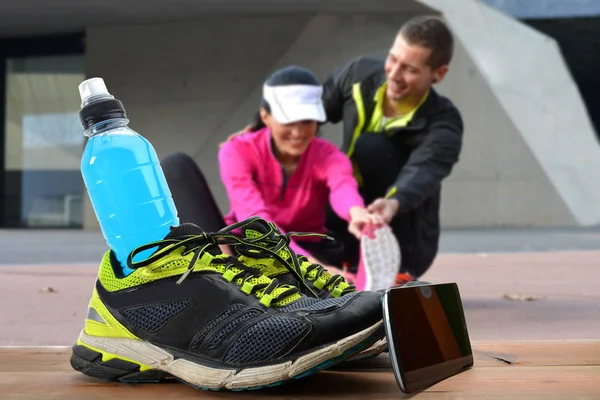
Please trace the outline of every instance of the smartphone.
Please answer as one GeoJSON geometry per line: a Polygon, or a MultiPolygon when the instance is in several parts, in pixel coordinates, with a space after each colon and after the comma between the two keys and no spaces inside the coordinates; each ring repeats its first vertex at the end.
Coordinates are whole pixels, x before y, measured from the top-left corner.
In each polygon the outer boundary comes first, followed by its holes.
{"type": "Polygon", "coordinates": [[[389,288],[385,291],[382,303],[389,355],[396,380],[401,391],[408,394],[423,390],[447,378],[470,369],[473,365],[473,355],[459,290],[456,283],[441,283],[389,288]]]}

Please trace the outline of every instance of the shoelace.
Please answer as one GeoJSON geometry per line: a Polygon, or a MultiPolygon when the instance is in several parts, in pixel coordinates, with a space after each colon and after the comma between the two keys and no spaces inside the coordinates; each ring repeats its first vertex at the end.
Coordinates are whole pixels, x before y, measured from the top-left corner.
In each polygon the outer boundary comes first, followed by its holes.
{"type": "MultiPolygon", "coordinates": [[[[281,233],[274,224],[268,222],[271,231],[257,238],[241,238],[231,233],[235,230],[259,221],[266,223],[262,218],[254,217],[229,226],[221,230],[217,234],[221,243],[236,246],[236,250],[241,254],[253,258],[266,258],[271,255],[285,266],[289,265],[288,261],[279,255],[279,251],[284,247],[289,252],[293,267],[290,271],[296,276],[297,280],[303,284],[314,296],[318,296],[311,287],[305,284],[302,272],[301,265],[305,263],[310,263],[306,268],[306,275],[310,274],[313,270],[316,270],[315,282],[320,279],[325,282],[320,289],[327,287],[335,288],[341,283],[347,283],[342,275],[329,273],[331,276],[327,279],[322,279],[326,270],[319,264],[312,263],[303,255],[298,256],[289,246],[291,241],[291,237],[319,237],[324,239],[335,240],[327,235],[315,233],[291,232],[284,234],[281,233]],[[267,246],[260,245],[259,242],[266,242],[267,246]]],[[[345,293],[357,290],[353,285],[347,284],[350,285],[341,292],[345,293]]]]}
{"type": "Polygon", "coordinates": [[[276,302],[291,295],[299,293],[299,289],[295,286],[284,284],[280,285],[278,280],[269,278],[269,283],[254,283],[248,282],[253,278],[258,278],[263,275],[260,270],[244,265],[235,258],[222,254],[218,246],[217,238],[219,235],[212,233],[204,233],[200,235],[190,235],[180,238],[166,239],[140,246],[131,252],[127,260],[128,267],[132,269],[142,268],[151,264],[179,248],[183,246],[184,250],[181,254],[185,256],[191,252],[194,254],[186,270],[178,280],[176,284],[180,285],[189,275],[193,271],[196,264],[199,259],[206,264],[225,265],[225,270],[223,275],[226,280],[233,282],[242,279],[241,290],[247,294],[263,291],[259,297],[261,302],[268,307],[272,302],[276,302]],[[144,260],[134,263],[133,258],[142,251],[158,248],[153,254],[144,260]],[[286,289],[273,297],[273,292],[279,288],[286,289]]]}

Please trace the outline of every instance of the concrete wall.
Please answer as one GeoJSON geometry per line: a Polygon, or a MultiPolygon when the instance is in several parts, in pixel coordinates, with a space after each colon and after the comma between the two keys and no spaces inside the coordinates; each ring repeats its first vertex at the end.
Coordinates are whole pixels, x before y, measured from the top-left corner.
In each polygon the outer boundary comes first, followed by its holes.
{"type": "MultiPolygon", "coordinates": [[[[483,157],[495,159],[496,207],[490,208],[498,214],[493,219],[492,224],[545,226],[560,225],[594,225],[600,223],[600,185],[596,172],[600,170],[600,146],[581,96],[555,40],[478,1],[465,0],[458,10],[452,0],[420,0],[442,12],[491,95],[482,97],[491,106],[481,115],[466,120],[470,123],[480,120],[480,127],[473,134],[495,139],[486,147],[478,146],[477,150],[483,157]],[[499,129],[499,115],[504,112],[508,118],[505,129],[499,129]]],[[[463,103],[463,110],[478,106],[479,99],[463,103]]],[[[461,167],[479,168],[483,165],[462,163],[461,167]]],[[[469,87],[467,83],[448,91],[453,94],[461,88],[469,87]]],[[[470,158],[475,150],[474,145],[471,151],[466,150],[466,156],[470,158]]],[[[456,96],[457,103],[467,101],[463,96],[456,96]]],[[[462,72],[465,68],[454,68],[454,72],[462,72]]],[[[480,209],[482,204],[471,204],[476,209],[480,209]]],[[[447,84],[460,82],[450,79],[447,84]]]]}
{"type": "Polygon", "coordinates": [[[443,185],[442,217],[446,226],[484,226],[571,225],[573,221],[571,215],[542,170],[511,118],[500,105],[492,89],[469,55],[462,42],[458,42],[454,63],[446,78],[439,88],[442,92],[455,94],[452,98],[461,111],[466,126],[462,156],[451,176],[443,185]]]}
{"type": "MultiPolygon", "coordinates": [[[[299,64],[309,68],[322,77],[329,70],[356,56],[367,54],[385,54],[398,28],[409,15],[396,14],[326,15],[307,14],[275,17],[215,18],[189,23],[94,28],[88,30],[86,62],[88,76],[100,76],[105,79],[111,92],[125,103],[132,126],[153,143],[161,157],[175,151],[184,151],[194,156],[205,174],[223,211],[227,211],[228,203],[219,176],[216,161],[218,144],[230,134],[244,126],[258,105],[262,80],[274,69],[289,64],[299,64]]],[[[548,165],[539,161],[557,158],[555,146],[531,148],[547,131],[546,125],[525,124],[515,113],[515,109],[522,106],[517,97],[512,106],[500,100],[479,53],[474,54],[467,35],[488,36],[489,26],[478,26],[478,30],[460,29],[462,9],[446,15],[457,30],[458,48],[449,76],[438,89],[453,98],[464,114],[466,129],[463,156],[452,177],[444,183],[442,224],[447,227],[506,225],[519,226],[574,225],[600,222],[600,218],[584,209],[590,204],[569,197],[568,188],[557,186],[557,181],[548,177],[548,165]]],[[[493,42],[489,51],[500,55],[520,43],[521,37],[512,35],[503,41],[493,42]]],[[[510,59],[500,66],[509,72],[534,59],[510,59]]],[[[329,126],[324,135],[339,144],[340,126],[329,126]]],[[[421,2],[434,8],[450,10],[450,3],[433,0],[421,2]]],[[[85,220],[87,228],[97,226],[92,210],[88,203],[85,220]]],[[[565,76],[560,58],[554,57],[546,68],[558,68],[561,77],[565,76]]],[[[568,95],[573,112],[581,114],[581,106],[576,96],[568,95]]],[[[536,73],[528,68],[520,84],[524,85],[536,73]]],[[[499,24],[498,29],[519,29],[509,24],[499,24]]],[[[548,118],[538,112],[531,120],[548,118]]],[[[518,34],[535,35],[530,31],[521,29],[518,34]]],[[[570,154],[565,162],[578,162],[570,154]]],[[[585,140],[577,143],[591,145],[585,140]]]]}

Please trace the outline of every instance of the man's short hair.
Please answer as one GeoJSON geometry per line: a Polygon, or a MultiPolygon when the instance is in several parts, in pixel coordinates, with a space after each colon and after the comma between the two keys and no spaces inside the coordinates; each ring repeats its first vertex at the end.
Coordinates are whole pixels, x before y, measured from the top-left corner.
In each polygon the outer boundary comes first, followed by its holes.
{"type": "Polygon", "coordinates": [[[445,23],[439,18],[435,16],[418,16],[407,21],[401,28],[398,34],[404,38],[409,45],[416,45],[430,49],[431,53],[427,64],[433,69],[449,64],[453,56],[454,42],[452,33],[445,23]]]}

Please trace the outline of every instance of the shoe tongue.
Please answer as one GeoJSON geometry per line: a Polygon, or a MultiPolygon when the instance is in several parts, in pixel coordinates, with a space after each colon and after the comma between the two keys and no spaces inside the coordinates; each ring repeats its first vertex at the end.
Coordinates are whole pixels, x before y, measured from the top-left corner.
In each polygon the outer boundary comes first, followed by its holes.
{"type": "MultiPolygon", "coordinates": [[[[282,234],[277,227],[273,224],[266,221],[262,219],[257,219],[242,229],[242,234],[244,238],[249,239],[258,239],[258,243],[261,243],[261,239],[265,239],[278,240],[282,234]]],[[[291,256],[289,252],[287,247],[282,247],[278,252],[279,256],[287,260],[291,256]]]]}
{"type": "MultiPolygon", "coordinates": [[[[246,239],[253,239],[258,244],[267,247],[275,246],[272,241],[278,241],[278,240],[282,234],[275,225],[261,218],[258,218],[242,228],[242,236],[246,239]],[[267,241],[268,238],[272,242],[267,241]]],[[[286,246],[284,246],[276,253],[286,261],[291,256],[286,246]]],[[[285,266],[281,265],[281,268],[287,270],[285,266]]]]}
{"type": "MultiPolygon", "coordinates": [[[[257,219],[246,226],[242,227],[242,234],[245,239],[258,239],[257,242],[261,244],[261,239],[276,239],[281,233],[276,226],[262,219],[257,219]]],[[[305,256],[300,256],[299,262],[301,270],[297,272],[303,275],[305,272],[306,276],[312,280],[316,279],[319,272],[319,269],[312,269],[310,273],[306,273],[306,268],[311,264],[305,256]]],[[[277,279],[282,283],[294,285],[298,286],[298,281],[294,274],[281,264],[281,269],[287,273],[277,275],[277,279]]],[[[282,259],[287,261],[291,256],[290,247],[284,246],[277,253],[282,259]]],[[[326,270],[322,272],[322,278],[327,281],[332,277],[331,273],[326,270]]],[[[342,290],[349,286],[346,282],[337,284],[342,290]]],[[[269,274],[273,272],[263,270],[263,273],[269,274]]]]}
{"type": "Polygon", "coordinates": [[[192,223],[184,223],[175,227],[171,227],[171,231],[165,237],[165,239],[174,239],[192,235],[201,235],[205,232],[201,228],[196,225],[192,223]]]}
{"type": "Polygon", "coordinates": [[[249,239],[253,239],[265,237],[272,238],[276,235],[276,233],[273,226],[266,221],[262,219],[258,219],[253,222],[242,228],[242,233],[243,237],[249,239]]]}

